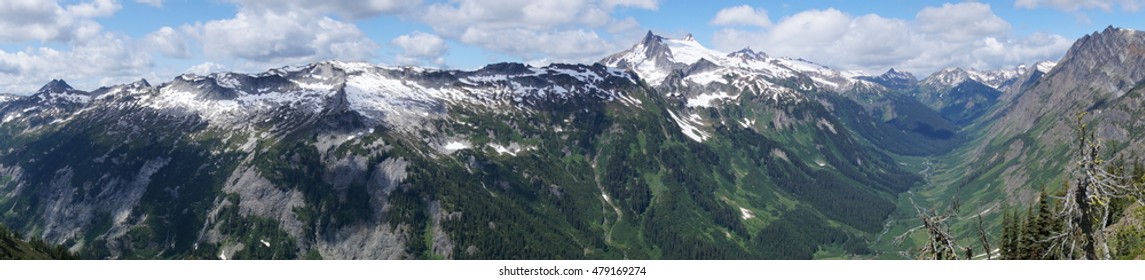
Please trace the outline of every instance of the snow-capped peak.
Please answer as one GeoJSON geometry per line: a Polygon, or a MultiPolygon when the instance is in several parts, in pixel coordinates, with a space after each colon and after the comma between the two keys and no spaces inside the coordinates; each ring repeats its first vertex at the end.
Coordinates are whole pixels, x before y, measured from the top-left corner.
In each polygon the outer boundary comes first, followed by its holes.
{"type": "Polygon", "coordinates": [[[139,80],[134,82],[130,84],[133,87],[137,87],[142,88],[151,87],[151,84],[145,79],[141,79],[139,80]]]}
{"type": "Polygon", "coordinates": [[[881,75],[882,77],[895,79],[908,80],[912,81],[916,80],[915,76],[909,72],[902,71],[898,71],[898,70],[894,68],[890,68],[888,71],[881,75]]]}
{"type": "Polygon", "coordinates": [[[634,70],[643,78],[653,85],[659,84],[671,71],[684,68],[675,62],[672,51],[664,42],[665,38],[656,35],[649,31],[641,41],[627,50],[612,55],[603,59],[600,63],[609,67],[618,68],[625,68],[634,70]]]}
{"type": "Polygon", "coordinates": [[[1045,73],[1049,73],[1057,64],[1057,62],[1053,61],[1043,61],[1035,63],[1035,69],[1040,72],[1045,73]]]}
{"type": "Polygon", "coordinates": [[[697,41],[689,34],[686,38],[681,40],[671,39],[667,39],[665,43],[671,51],[671,58],[673,62],[689,65],[695,63],[701,59],[705,59],[718,65],[722,65],[727,54],[706,48],[697,41]]]}
{"type": "Polygon", "coordinates": [[[745,47],[745,48],[728,54],[727,56],[728,58],[744,60],[745,61],[750,60],[765,61],[768,57],[766,53],[753,51],[750,47],[745,47]]]}
{"type": "MultiPolygon", "coordinates": [[[[1024,64],[1020,64],[1016,66],[1008,68],[1004,68],[988,71],[982,71],[973,69],[967,70],[960,68],[947,68],[933,73],[924,80],[922,84],[941,87],[953,87],[967,80],[973,80],[999,90],[1005,90],[1019,79],[1031,71],[1031,67],[1024,64]]],[[[1048,73],[1056,64],[1056,62],[1050,61],[1043,61],[1034,64],[1033,70],[1044,73],[1048,73]]]]}
{"type": "Polygon", "coordinates": [[[952,87],[972,78],[969,72],[961,68],[946,68],[933,73],[921,82],[925,85],[939,87],[952,87]]]}
{"type": "Polygon", "coordinates": [[[632,69],[652,85],[657,86],[661,85],[669,75],[675,72],[684,72],[682,79],[704,84],[723,81],[723,75],[730,74],[737,76],[757,76],[784,79],[806,75],[819,87],[830,90],[842,91],[852,88],[859,82],[878,87],[876,85],[856,78],[863,73],[855,72],[842,72],[803,59],[771,58],[764,53],[745,48],[736,52],[726,53],[706,48],[689,35],[682,39],[665,38],[648,32],[641,42],[634,45],[630,49],[616,53],[602,60],[602,64],[611,67],[632,69]],[[702,64],[704,71],[695,71],[698,64],[702,64]],[[703,75],[694,79],[689,78],[693,75],[703,75]],[[715,71],[711,65],[715,65],[720,71],[715,71]]]}
{"type": "Polygon", "coordinates": [[[12,101],[20,98],[20,96],[9,94],[4,93],[0,93],[0,104],[12,101]]]}
{"type": "Polygon", "coordinates": [[[971,78],[996,89],[1003,90],[1014,82],[1013,81],[1027,72],[1028,68],[1025,64],[1021,64],[1012,68],[1003,68],[990,71],[979,71],[973,70],[969,71],[971,78]]]}
{"type": "Polygon", "coordinates": [[[900,71],[894,68],[890,68],[888,71],[878,76],[859,76],[858,79],[873,82],[889,89],[900,90],[908,90],[914,87],[918,82],[917,78],[912,73],[904,71],[900,71]]]}
{"type": "Polygon", "coordinates": [[[42,86],[33,96],[41,102],[52,103],[88,103],[91,99],[88,92],[77,90],[73,88],[64,81],[63,80],[55,79],[42,86]]]}
{"type": "Polygon", "coordinates": [[[398,130],[415,131],[426,121],[444,118],[451,106],[471,107],[478,106],[498,110],[587,99],[618,102],[630,106],[640,106],[641,101],[627,95],[616,87],[637,84],[635,76],[618,69],[601,66],[555,64],[539,68],[517,63],[493,64],[474,71],[442,70],[403,67],[399,68],[352,62],[321,62],[302,67],[280,68],[257,74],[215,73],[204,76],[189,74],[183,75],[157,88],[139,92],[142,106],[200,116],[211,124],[226,127],[247,125],[281,117],[304,119],[329,113],[336,114],[352,111],[357,118],[352,122],[362,125],[386,124],[398,130]]]}

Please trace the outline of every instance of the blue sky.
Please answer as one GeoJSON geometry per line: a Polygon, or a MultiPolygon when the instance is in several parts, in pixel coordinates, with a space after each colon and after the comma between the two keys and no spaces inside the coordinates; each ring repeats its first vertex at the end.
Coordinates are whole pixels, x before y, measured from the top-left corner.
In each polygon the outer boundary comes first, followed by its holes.
{"type": "Polygon", "coordinates": [[[891,66],[923,76],[945,67],[962,67],[988,70],[1060,58],[1075,39],[1110,25],[1140,30],[1145,28],[1142,12],[1145,0],[887,1],[729,1],[619,0],[308,0],[286,1],[264,0],[90,0],[82,1],[0,0],[0,59],[0,92],[29,93],[53,78],[61,78],[83,90],[145,78],[159,84],[183,73],[204,73],[220,71],[259,72],[272,68],[330,60],[366,61],[379,64],[471,69],[493,62],[516,61],[539,65],[552,62],[590,63],[631,46],[649,30],[668,37],[681,37],[690,32],[708,48],[730,52],[747,46],[770,55],[803,58],[839,69],[858,70],[877,75],[891,66]]]}

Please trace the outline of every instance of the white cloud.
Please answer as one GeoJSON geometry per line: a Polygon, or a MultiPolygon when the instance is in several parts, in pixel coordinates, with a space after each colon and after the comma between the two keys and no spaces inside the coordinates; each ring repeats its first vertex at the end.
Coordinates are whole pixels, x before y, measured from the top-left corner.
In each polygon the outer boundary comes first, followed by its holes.
{"type": "Polygon", "coordinates": [[[658,10],[658,0],[604,0],[603,3],[604,7],[611,9],[620,6],[624,6],[642,9],[651,10],[658,10]]]}
{"type": "Polygon", "coordinates": [[[420,65],[427,64],[444,65],[444,60],[443,56],[447,50],[447,47],[444,40],[436,35],[419,32],[414,32],[413,34],[400,36],[392,40],[391,43],[401,48],[403,52],[397,55],[395,60],[402,65],[420,65]]]}
{"type": "Polygon", "coordinates": [[[117,2],[110,0],[96,0],[62,6],[56,1],[28,0],[7,0],[0,2],[0,28],[0,42],[22,42],[31,40],[46,41],[59,41],[64,42],[76,40],[84,40],[97,35],[102,27],[92,18],[111,16],[122,7],[117,2]]]}
{"type": "Polygon", "coordinates": [[[161,53],[170,57],[186,59],[191,57],[191,50],[183,34],[170,27],[164,26],[158,30],[144,36],[141,41],[144,48],[161,53]]]}
{"type": "Polygon", "coordinates": [[[208,61],[193,66],[184,71],[183,73],[187,73],[194,74],[202,76],[206,76],[210,74],[215,73],[227,72],[228,70],[225,66],[208,61]]]}
{"type": "Polygon", "coordinates": [[[1016,7],[1025,8],[1049,7],[1060,10],[1070,12],[1077,11],[1083,9],[1088,9],[1097,8],[1108,12],[1113,10],[1114,6],[1119,6],[1123,11],[1135,12],[1139,10],[1145,2],[1141,0],[1018,0],[1014,2],[1016,7]]]}
{"type": "Polygon", "coordinates": [[[747,26],[770,27],[772,23],[769,18],[765,9],[758,8],[754,8],[748,5],[739,6],[721,9],[710,23],[716,25],[730,26],[739,25],[747,26]]]}
{"type": "Polygon", "coordinates": [[[102,86],[133,81],[145,76],[155,77],[153,54],[159,52],[178,57],[189,52],[173,35],[173,30],[162,29],[138,39],[114,32],[105,32],[96,19],[112,16],[121,9],[119,2],[110,0],[69,1],[5,0],[0,2],[0,34],[0,42],[23,44],[23,50],[0,50],[0,92],[30,93],[52,79],[65,79],[78,88],[88,90],[102,86]]]}
{"type": "Polygon", "coordinates": [[[87,41],[63,50],[48,47],[32,48],[14,52],[0,51],[0,80],[4,81],[0,86],[0,92],[29,93],[51,79],[67,79],[78,88],[91,90],[99,86],[127,82],[138,79],[154,65],[150,54],[137,51],[136,43],[125,36],[106,33],[91,36],[87,41]]]}
{"type": "Polygon", "coordinates": [[[853,16],[834,9],[805,11],[781,19],[769,28],[725,28],[717,31],[712,38],[716,47],[728,51],[749,46],[775,56],[804,58],[836,68],[861,70],[870,74],[878,74],[892,67],[925,75],[945,67],[971,67],[981,69],[994,69],[1049,59],[1058,59],[1071,45],[1070,41],[1058,35],[1035,34],[1024,37],[1013,36],[1011,25],[993,13],[988,4],[966,2],[925,8],[916,14],[914,20],[887,18],[873,14],[853,16]]]}
{"type": "Polygon", "coordinates": [[[942,40],[955,41],[967,41],[985,37],[994,37],[1003,36],[1009,33],[1011,29],[1010,24],[993,13],[988,4],[969,2],[954,4],[947,3],[940,7],[928,7],[917,13],[915,21],[920,31],[931,36],[938,35],[942,40]]]}
{"type": "Polygon", "coordinates": [[[642,32],[634,19],[630,18],[617,19],[614,14],[617,8],[658,9],[658,1],[645,0],[469,0],[459,0],[429,5],[419,17],[421,21],[431,26],[437,35],[491,51],[527,60],[547,58],[555,62],[589,62],[600,58],[621,46],[610,38],[616,37],[627,44],[642,32]]]}
{"type": "Polygon", "coordinates": [[[334,14],[350,20],[366,18],[383,14],[389,14],[407,11],[419,5],[422,0],[298,0],[292,1],[270,0],[227,0],[238,4],[248,11],[264,11],[282,14],[304,11],[323,14],[334,14]]]}
{"type": "Polygon", "coordinates": [[[323,60],[346,60],[359,61],[372,59],[379,46],[363,34],[354,24],[339,21],[319,14],[307,13],[301,11],[282,14],[268,11],[244,10],[239,11],[234,18],[210,21],[202,24],[185,28],[194,31],[202,45],[204,54],[213,59],[238,59],[252,70],[289,64],[308,63],[323,60]]]}
{"type": "Polygon", "coordinates": [[[162,7],[163,5],[164,0],[135,0],[135,2],[152,6],[157,7],[162,7]]]}

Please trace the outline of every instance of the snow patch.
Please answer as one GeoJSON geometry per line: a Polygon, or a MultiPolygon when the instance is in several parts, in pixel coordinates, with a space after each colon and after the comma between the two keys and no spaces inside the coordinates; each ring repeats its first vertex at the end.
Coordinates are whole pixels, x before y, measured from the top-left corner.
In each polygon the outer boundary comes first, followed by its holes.
{"type": "Polygon", "coordinates": [[[512,156],[516,156],[520,153],[525,151],[534,150],[536,147],[526,146],[522,146],[517,143],[511,143],[507,146],[503,146],[499,144],[493,143],[489,143],[488,146],[492,148],[499,154],[512,156]]]}
{"type": "Polygon", "coordinates": [[[838,134],[833,124],[822,118],[820,118],[817,123],[817,124],[826,128],[833,134],[838,134]]]}
{"type": "Polygon", "coordinates": [[[741,121],[736,121],[744,128],[748,128],[752,127],[755,123],[755,120],[747,119],[749,118],[745,118],[741,121]]]}
{"type": "Polygon", "coordinates": [[[451,152],[459,150],[464,149],[470,148],[470,144],[467,142],[463,143],[458,141],[454,141],[449,143],[444,146],[445,149],[451,152]]]}
{"type": "Polygon", "coordinates": [[[1044,61],[1042,62],[1036,63],[1035,66],[1037,70],[1044,73],[1048,73],[1056,66],[1057,62],[1051,61],[1044,61]]]}
{"type": "Polygon", "coordinates": [[[270,247],[270,243],[262,239],[260,239],[260,241],[264,246],[269,248],[270,247]]]}
{"type": "Polygon", "coordinates": [[[725,83],[724,75],[722,73],[726,71],[708,71],[710,72],[698,73],[700,74],[689,75],[686,79],[700,85],[706,85],[714,83],[725,83]]]}
{"type": "Polygon", "coordinates": [[[722,61],[726,54],[714,50],[708,49],[694,40],[680,40],[670,39],[665,42],[672,52],[672,57],[675,62],[687,64],[692,64],[702,59],[710,61],[717,64],[722,61]]]}
{"type": "Polygon", "coordinates": [[[722,99],[734,100],[740,96],[738,95],[731,95],[725,92],[718,92],[714,93],[706,93],[695,96],[697,97],[689,98],[686,102],[686,107],[713,107],[712,102],[713,100],[722,99]]]}
{"type": "Polygon", "coordinates": [[[682,133],[686,136],[693,140],[698,142],[702,142],[711,136],[710,135],[696,127],[693,123],[686,120],[680,119],[672,110],[668,110],[670,116],[676,123],[680,128],[682,133]]]}
{"type": "Polygon", "coordinates": [[[742,219],[746,220],[754,217],[754,215],[752,211],[748,209],[741,207],[740,206],[741,216],[742,214],[742,219]]]}
{"type": "Polygon", "coordinates": [[[616,98],[622,102],[622,103],[626,105],[635,107],[642,108],[642,102],[638,99],[632,97],[625,94],[618,94],[616,98]]]}

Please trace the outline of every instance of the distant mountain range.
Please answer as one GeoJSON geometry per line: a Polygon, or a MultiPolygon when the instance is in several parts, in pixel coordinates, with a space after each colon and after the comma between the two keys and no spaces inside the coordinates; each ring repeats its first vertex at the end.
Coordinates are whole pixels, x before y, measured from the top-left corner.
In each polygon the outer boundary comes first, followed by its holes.
{"type": "MultiPolygon", "coordinates": [[[[256,73],[186,74],[156,85],[145,80],[82,92],[57,79],[27,96],[0,95],[0,222],[20,233],[64,245],[85,258],[158,259],[735,259],[896,258],[913,243],[897,244],[889,240],[918,223],[906,197],[937,203],[957,198],[964,203],[961,215],[1029,204],[1038,187],[1060,179],[1068,167],[1067,146],[1072,112],[1087,110],[1101,137],[1120,143],[1118,154],[1141,153],[1140,91],[1145,80],[1145,54],[1139,51],[1145,32],[1111,28],[1080,39],[1062,60],[989,72],[949,68],[922,79],[894,69],[876,77],[827,67],[806,60],[775,57],[750,49],[727,53],[705,48],[690,36],[674,40],[649,33],[637,43],[592,65],[555,64],[544,67],[502,62],[471,71],[379,66],[363,63],[329,61],[256,73]]],[[[961,237],[973,238],[967,226],[955,226],[961,237]]]]}

